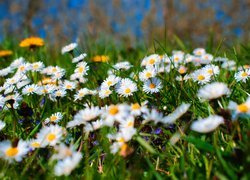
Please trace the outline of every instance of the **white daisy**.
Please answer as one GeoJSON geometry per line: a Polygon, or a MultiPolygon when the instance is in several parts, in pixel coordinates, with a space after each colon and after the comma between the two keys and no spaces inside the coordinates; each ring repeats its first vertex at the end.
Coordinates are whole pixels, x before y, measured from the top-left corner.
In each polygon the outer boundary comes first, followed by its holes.
{"type": "Polygon", "coordinates": [[[161,82],[158,78],[153,78],[151,79],[150,79],[145,82],[144,83],[143,87],[143,91],[147,93],[148,95],[148,93],[152,94],[154,93],[158,93],[162,87],[161,82]]]}
{"type": "Polygon", "coordinates": [[[109,97],[109,95],[113,93],[112,92],[109,88],[102,88],[100,89],[98,94],[101,99],[103,99],[107,97],[109,97]]]}
{"type": "Polygon", "coordinates": [[[59,160],[55,166],[54,168],[54,172],[56,176],[60,176],[64,175],[66,176],[70,175],[70,174],[76,167],[80,162],[82,158],[82,156],[80,152],[76,152],[71,155],[73,156],[70,156],[62,160],[59,160]]]}
{"type": "Polygon", "coordinates": [[[216,115],[210,115],[209,117],[195,121],[191,124],[191,130],[201,133],[208,133],[216,129],[219,125],[224,123],[224,121],[223,117],[216,115]]]}
{"type": "Polygon", "coordinates": [[[198,84],[204,84],[208,83],[211,79],[211,75],[207,73],[207,72],[202,69],[199,69],[195,71],[191,74],[192,79],[196,82],[198,82],[198,84]]]}
{"type": "Polygon", "coordinates": [[[104,81],[103,83],[102,81],[101,88],[101,89],[104,88],[108,88],[112,86],[113,86],[119,82],[121,78],[114,75],[109,75],[104,81]]]}
{"type": "Polygon", "coordinates": [[[133,93],[137,91],[137,88],[136,83],[135,83],[129,79],[127,78],[123,79],[118,83],[118,84],[116,88],[117,93],[122,96],[127,97],[133,95],[133,93]]]}
{"type": "Polygon", "coordinates": [[[84,59],[87,55],[88,54],[84,53],[82,54],[81,54],[78,56],[72,59],[72,63],[77,63],[84,59]]]}
{"type": "Polygon", "coordinates": [[[206,65],[205,67],[201,68],[206,72],[211,75],[218,75],[220,72],[220,70],[218,66],[212,64],[208,64],[210,65],[206,65]]]}
{"type": "Polygon", "coordinates": [[[141,81],[145,81],[149,79],[150,78],[151,78],[155,77],[157,73],[156,74],[156,69],[153,67],[149,67],[143,70],[143,71],[139,73],[139,78],[141,81]]]}
{"type": "Polygon", "coordinates": [[[31,64],[31,69],[33,72],[37,72],[41,71],[44,67],[44,66],[43,62],[39,61],[31,64]]]}
{"type": "Polygon", "coordinates": [[[125,61],[124,62],[120,62],[115,64],[113,67],[117,70],[121,70],[122,69],[127,70],[131,68],[132,66],[129,62],[125,61]]]}
{"type": "Polygon", "coordinates": [[[37,135],[37,139],[41,139],[42,140],[41,145],[41,147],[44,147],[48,145],[50,146],[54,146],[58,143],[59,143],[62,137],[64,132],[63,133],[63,128],[57,125],[52,125],[44,127],[39,131],[39,133],[37,135]]]}
{"type": "Polygon", "coordinates": [[[63,89],[72,91],[73,90],[76,88],[77,83],[74,81],[65,80],[63,84],[63,89]]]}
{"type": "Polygon", "coordinates": [[[161,121],[164,123],[168,124],[172,124],[173,123],[178,119],[185,113],[186,113],[191,105],[187,103],[182,103],[180,106],[175,109],[175,111],[174,111],[170,114],[169,115],[164,117],[161,121]]]}
{"type": "Polygon", "coordinates": [[[229,95],[230,93],[230,91],[228,87],[227,88],[227,84],[219,82],[213,82],[213,83],[205,85],[205,86],[199,89],[197,96],[203,100],[209,100],[218,98],[224,95],[229,95]]]}
{"type": "Polygon", "coordinates": [[[78,45],[77,43],[72,43],[70,44],[65,46],[61,49],[61,53],[64,54],[68,52],[70,52],[74,50],[78,45]]]}
{"type": "Polygon", "coordinates": [[[39,86],[35,84],[30,84],[32,85],[26,85],[22,90],[22,94],[24,95],[28,95],[36,93],[39,88],[39,86]]]}
{"type": "Polygon", "coordinates": [[[13,68],[11,67],[6,67],[8,68],[1,69],[0,72],[0,77],[2,77],[6,76],[11,73],[13,72],[13,68]]]}
{"type": "Polygon", "coordinates": [[[87,75],[87,71],[89,70],[89,65],[88,67],[86,62],[80,62],[79,64],[78,62],[76,69],[75,68],[74,73],[79,74],[77,75],[82,76],[87,75]]]}
{"type": "Polygon", "coordinates": [[[205,54],[206,52],[204,48],[197,48],[193,50],[193,54],[197,56],[201,56],[205,54]]]}
{"type": "Polygon", "coordinates": [[[250,97],[248,97],[246,101],[246,102],[243,103],[238,105],[238,104],[232,101],[229,102],[228,108],[231,110],[235,111],[236,115],[239,114],[246,114],[250,115],[250,97]]]}
{"type": "Polygon", "coordinates": [[[57,123],[63,118],[63,114],[61,112],[57,112],[57,113],[52,114],[50,117],[45,119],[45,124],[52,123],[57,123]]]}
{"type": "Polygon", "coordinates": [[[99,107],[95,107],[93,106],[89,108],[85,108],[84,110],[81,110],[74,116],[73,121],[68,122],[67,127],[68,128],[70,128],[81,125],[81,124],[85,124],[89,121],[95,120],[96,119],[100,116],[102,111],[101,111],[99,107]]]}
{"type": "Polygon", "coordinates": [[[244,70],[237,72],[234,77],[235,77],[236,81],[239,82],[239,81],[246,82],[247,80],[250,76],[250,69],[248,69],[246,70],[244,72],[244,70]]]}
{"type": "Polygon", "coordinates": [[[11,162],[14,160],[18,162],[20,162],[24,156],[28,153],[29,149],[28,147],[28,143],[22,140],[19,140],[17,145],[15,146],[13,146],[11,142],[8,140],[0,142],[0,157],[2,157],[7,160],[11,162]]]}
{"type": "Polygon", "coordinates": [[[118,121],[119,122],[123,120],[128,116],[130,112],[129,113],[130,107],[126,104],[120,104],[118,105],[110,105],[107,109],[103,111],[102,115],[104,120],[104,124],[108,126],[112,126],[114,122],[114,121],[118,121]]]}

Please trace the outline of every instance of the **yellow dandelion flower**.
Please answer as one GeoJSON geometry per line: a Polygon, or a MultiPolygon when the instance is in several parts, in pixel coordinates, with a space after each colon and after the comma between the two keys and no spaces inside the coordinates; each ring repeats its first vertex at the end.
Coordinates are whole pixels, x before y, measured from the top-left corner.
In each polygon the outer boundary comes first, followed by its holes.
{"type": "Polygon", "coordinates": [[[11,55],[14,53],[10,50],[0,50],[0,57],[6,57],[11,55]]]}
{"type": "Polygon", "coordinates": [[[37,47],[44,46],[44,40],[42,38],[36,37],[31,37],[27,38],[21,41],[19,45],[21,47],[37,47]]]}

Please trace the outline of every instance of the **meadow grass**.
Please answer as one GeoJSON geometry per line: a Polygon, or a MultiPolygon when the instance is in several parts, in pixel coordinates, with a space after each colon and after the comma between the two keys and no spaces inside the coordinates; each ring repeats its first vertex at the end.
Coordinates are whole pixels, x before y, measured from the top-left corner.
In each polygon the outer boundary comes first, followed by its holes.
{"type": "MultiPolygon", "coordinates": [[[[182,41],[176,36],[173,41],[160,42],[156,40],[153,45],[148,47],[139,43],[131,47],[123,43],[119,44],[104,38],[94,41],[79,42],[77,47],[62,55],[61,49],[55,49],[46,42],[43,47],[21,48],[15,40],[11,39],[3,41],[2,48],[13,50],[13,56],[2,57],[1,68],[12,67],[12,71],[6,75],[0,75],[1,91],[1,106],[0,119],[5,123],[5,127],[0,131],[0,139],[2,143],[10,139],[13,148],[17,147],[18,141],[23,140],[26,144],[26,149],[20,160],[15,159],[19,154],[7,155],[7,150],[0,144],[0,179],[72,179],[213,179],[248,179],[250,167],[250,119],[249,84],[250,70],[247,64],[250,57],[250,45],[237,44],[237,46],[228,46],[223,42],[215,45],[211,39],[204,48],[207,54],[212,55],[212,59],[208,62],[197,55],[187,63],[187,55],[179,62],[175,62],[175,54],[180,59],[182,53],[192,54],[195,47],[182,41]],[[140,79],[139,74],[148,67],[142,66],[143,60],[147,63],[151,54],[157,54],[153,58],[165,60],[162,65],[156,64],[151,66],[156,69],[156,77],[161,81],[161,87],[157,93],[146,93],[143,87],[146,81],[140,79]],[[66,95],[62,97],[55,96],[55,91],[65,86],[65,80],[69,80],[71,75],[75,73],[76,65],[71,59],[80,55],[82,53],[88,54],[84,59],[89,70],[82,75],[87,82],[74,81],[77,87],[66,90],[66,95]],[[54,84],[56,88],[49,93],[39,95],[36,91],[32,93],[25,93],[24,88],[30,84],[39,84],[44,77],[54,78],[55,73],[42,72],[47,66],[59,66],[64,73],[60,78],[56,79],[54,84]],[[17,87],[17,83],[25,80],[21,78],[13,84],[6,83],[8,79],[20,71],[21,64],[13,67],[13,60],[21,57],[25,58],[25,62],[34,63],[41,60],[45,66],[37,72],[31,68],[24,72],[30,82],[23,87],[17,87]],[[62,128],[60,138],[54,144],[50,142],[44,144],[39,140],[40,146],[35,148],[30,143],[30,139],[36,139],[41,130],[58,124],[62,128]],[[197,94],[202,87],[213,82],[223,82],[230,91],[217,97],[203,101],[197,94]],[[199,132],[190,128],[196,119],[209,117],[213,115],[219,115],[224,121],[208,132],[199,132]],[[55,165],[79,152],[81,159],[65,176],[67,165],[61,176],[55,173],[55,165]],[[219,68],[219,73],[210,75],[207,83],[196,82],[193,72],[212,64],[219,68]],[[75,119],[80,110],[89,109],[94,106],[99,108],[100,113],[88,121],[83,116],[73,128],[68,128],[68,123],[75,119]],[[99,93],[102,89],[102,85],[108,76],[108,71],[120,79],[114,87],[109,87],[111,94],[105,98],[101,98],[99,93]],[[108,120],[107,113],[112,104],[126,109],[121,119],[114,119],[111,126],[104,123],[108,120]],[[130,95],[120,94],[118,90],[124,85],[118,83],[127,78],[137,85],[137,89],[130,95]],[[52,156],[60,151],[59,143],[74,147],[70,155],[65,155],[61,158],[53,160],[52,156]],[[57,112],[62,113],[62,119],[58,122],[45,123],[46,118],[57,112]],[[144,108],[138,115],[131,115],[130,105],[135,103],[144,108]],[[92,92],[76,100],[74,96],[83,88],[88,88],[92,92]],[[104,55],[109,59],[104,62],[94,62],[93,57],[97,55],[104,55]],[[120,69],[114,66],[117,62],[127,61],[133,66],[126,66],[120,69]],[[235,74],[241,71],[249,73],[244,79],[238,80],[235,74]],[[122,142],[116,136],[113,140],[108,134],[117,135],[125,128],[122,142]],[[96,128],[90,123],[102,119],[101,125],[96,128]],[[177,110],[184,103],[188,104],[187,110],[177,110]],[[126,128],[120,125],[126,123],[131,119],[132,125],[126,128]],[[229,67],[224,63],[231,60],[236,63],[229,67]],[[17,93],[21,96],[18,100],[9,96],[17,93]],[[117,142],[119,146],[112,154],[112,146],[117,142]],[[186,67],[186,72],[180,73],[180,66],[186,67]],[[169,117],[176,109],[177,118],[169,117]],[[227,58],[223,61],[215,60],[218,56],[227,58]],[[237,102],[235,108],[230,107],[230,102],[237,102]],[[239,111],[240,105],[245,105],[246,109],[239,111]],[[132,132],[131,136],[124,143],[124,139],[132,132]],[[182,52],[171,52],[174,50],[181,50],[182,52]],[[87,129],[88,125],[92,126],[91,130],[87,129]],[[197,56],[201,61],[196,62],[197,56]],[[155,109],[157,114],[152,114],[155,109]],[[190,78],[184,81],[184,77],[190,78]],[[5,91],[10,88],[9,92],[5,91]]],[[[199,129],[212,127],[212,122],[205,127],[199,129]]],[[[48,138],[47,130],[43,137],[48,138]]],[[[209,94],[221,91],[217,89],[209,94]]],[[[45,85],[40,83],[39,88],[45,85]]],[[[104,61],[102,57],[99,61],[104,61]]]]}

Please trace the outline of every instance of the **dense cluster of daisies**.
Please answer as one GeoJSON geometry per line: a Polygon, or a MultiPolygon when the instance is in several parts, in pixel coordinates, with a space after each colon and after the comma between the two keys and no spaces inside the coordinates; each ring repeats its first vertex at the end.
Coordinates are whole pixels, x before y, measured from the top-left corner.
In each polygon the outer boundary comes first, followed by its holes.
{"type": "MultiPolygon", "coordinates": [[[[128,100],[138,92],[148,95],[148,96],[159,93],[165,88],[164,77],[174,71],[178,74],[175,78],[176,81],[182,81],[182,83],[195,83],[201,87],[196,94],[201,103],[220,98],[229,98],[232,91],[226,83],[216,81],[222,68],[234,72],[234,77],[236,82],[247,83],[250,76],[250,66],[243,66],[237,69],[235,61],[222,57],[215,57],[207,52],[202,48],[196,48],[191,55],[180,51],[173,51],[172,55],[163,54],[165,55],[152,54],[142,59],[139,72],[133,72],[125,78],[119,77],[117,72],[128,70],[134,66],[127,61],[115,63],[107,73],[107,78],[103,80],[99,86],[92,89],[83,86],[89,80],[87,76],[90,69],[87,59],[87,54],[84,53],[72,58],[72,63],[75,63],[75,69],[68,79],[66,77],[66,70],[57,66],[47,66],[41,61],[31,63],[27,60],[21,57],[15,60],[7,67],[0,70],[0,76],[3,81],[0,88],[1,93],[0,100],[1,114],[7,111],[19,110],[23,101],[30,98],[39,97],[55,103],[60,99],[70,97],[71,100],[82,104],[83,109],[79,109],[71,119],[66,119],[66,124],[62,125],[62,119],[65,118],[63,112],[55,112],[49,116],[41,120],[42,126],[33,137],[24,140],[20,139],[13,144],[12,139],[0,142],[0,157],[11,162],[15,161],[20,162],[24,158],[32,155],[36,149],[43,148],[49,148],[54,154],[50,157],[51,161],[56,161],[54,168],[54,172],[56,176],[68,175],[74,170],[81,161],[84,155],[82,147],[75,147],[74,142],[66,143],[65,140],[68,132],[78,129],[82,130],[85,135],[104,127],[109,127],[113,129],[107,136],[110,142],[110,149],[111,153],[125,156],[129,148],[129,143],[134,137],[140,133],[141,127],[149,123],[153,126],[160,124],[170,125],[175,123],[183,114],[190,110],[191,102],[182,102],[172,113],[166,114],[158,110],[157,107],[148,107],[148,101],[138,102],[132,102],[128,100]],[[115,94],[122,99],[127,98],[127,102],[113,103],[109,101],[109,105],[103,105],[84,102],[84,97],[89,96],[99,97],[100,101],[109,100],[110,96],[115,94]],[[192,72],[189,68],[190,64],[195,67],[192,72]]],[[[191,130],[201,133],[208,133],[214,131],[219,125],[224,124],[224,118],[216,113],[209,116],[193,121],[190,127],[191,130]]],[[[227,107],[230,111],[234,120],[243,115],[250,115],[250,97],[243,102],[236,102],[230,101],[227,107]]],[[[73,56],[73,52],[77,47],[76,42],[62,48],[62,54],[68,53],[73,56]]],[[[13,126],[13,122],[9,123],[5,121],[4,116],[0,116],[3,118],[0,122],[0,131],[4,133],[7,126],[13,126]]]]}

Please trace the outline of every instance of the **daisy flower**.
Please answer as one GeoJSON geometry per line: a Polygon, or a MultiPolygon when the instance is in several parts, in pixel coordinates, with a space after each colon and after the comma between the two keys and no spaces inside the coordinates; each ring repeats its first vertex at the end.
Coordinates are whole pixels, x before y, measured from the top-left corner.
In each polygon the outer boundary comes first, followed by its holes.
{"type": "Polygon", "coordinates": [[[162,120],[163,123],[170,124],[174,123],[177,119],[179,119],[182,115],[186,113],[191,105],[187,103],[182,103],[180,106],[175,109],[175,111],[174,111],[170,114],[167,116],[165,116],[162,120]]]}
{"type": "Polygon", "coordinates": [[[229,95],[230,93],[230,91],[228,87],[227,88],[227,84],[219,82],[213,82],[213,83],[205,85],[205,86],[199,89],[197,96],[203,100],[209,100],[218,98],[224,95],[229,95]]]}
{"type": "Polygon", "coordinates": [[[56,90],[52,95],[56,97],[65,97],[67,93],[65,89],[61,88],[61,89],[56,90]]]}
{"type": "Polygon", "coordinates": [[[246,82],[247,80],[250,76],[250,69],[248,69],[246,70],[244,72],[244,70],[237,72],[234,77],[235,77],[236,81],[239,82],[239,81],[246,82]]]}
{"type": "Polygon", "coordinates": [[[239,114],[245,114],[250,115],[250,97],[248,97],[246,101],[246,102],[243,103],[238,105],[238,104],[232,101],[230,101],[228,107],[229,109],[234,111],[236,116],[239,114]]]}
{"type": "Polygon", "coordinates": [[[203,54],[201,57],[202,61],[201,60],[201,64],[209,64],[213,59],[213,55],[206,53],[207,54],[203,54]]]}
{"type": "Polygon", "coordinates": [[[205,54],[206,54],[206,52],[204,48],[197,48],[193,50],[193,54],[197,56],[201,56],[205,54]]]}
{"type": "Polygon", "coordinates": [[[77,75],[82,76],[87,75],[87,71],[89,70],[89,65],[88,67],[86,62],[81,62],[77,64],[77,67],[74,71],[74,73],[79,74],[77,75]]]}
{"type": "Polygon", "coordinates": [[[211,75],[202,69],[199,69],[195,71],[191,74],[192,79],[196,82],[198,82],[198,84],[203,84],[201,85],[208,83],[211,79],[211,75]]]}
{"type": "Polygon", "coordinates": [[[117,93],[122,96],[127,97],[133,95],[133,93],[137,91],[137,88],[136,83],[135,83],[129,79],[127,78],[123,79],[118,83],[118,84],[116,88],[117,93]]]}
{"type": "Polygon", "coordinates": [[[0,120],[0,132],[6,125],[6,123],[5,122],[0,120]]]}
{"type": "Polygon", "coordinates": [[[31,84],[33,85],[26,85],[22,90],[22,94],[24,95],[28,95],[36,93],[39,88],[39,86],[35,84],[31,84]]]}
{"type": "Polygon", "coordinates": [[[82,98],[90,93],[90,90],[86,88],[81,88],[83,89],[78,90],[76,94],[74,96],[74,101],[81,100],[82,100],[82,98]]]}
{"type": "Polygon", "coordinates": [[[25,63],[25,59],[22,57],[19,58],[14,60],[13,61],[10,65],[9,67],[14,68],[18,68],[20,65],[25,63]]]}
{"type": "Polygon", "coordinates": [[[58,161],[54,168],[54,172],[56,176],[60,176],[64,175],[67,176],[71,174],[71,173],[76,167],[80,162],[82,158],[82,156],[80,152],[75,152],[70,156],[68,157],[58,161]]]}
{"type": "Polygon", "coordinates": [[[15,146],[13,146],[11,142],[8,140],[0,142],[0,157],[1,157],[11,162],[14,160],[18,162],[20,162],[24,156],[28,153],[29,149],[28,147],[28,143],[22,140],[19,140],[17,145],[15,146]]]}
{"type": "Polygon", "coordinates": [[[29,63],[25,63],[21,64],[19,67],[18,65],[18,69],[17,72],[20,73],[24,74],[25,73],[31,69],[31,64],[29,63]]]}
{"type": "Polygon", "coordinates": [[[67,128],[70,128],[81,125],[81,124],[85,124],[89,121],[95,120],[96,119],[100,116],[102,111],[97,107],[91,106],[93,107],[87,108],[86,108],[83,110],[81,110],[74,116],[73,121],[68,122],[67,124],[67,128]]]}
{"type": "Polygon", "coordinates": [[[130,107],[131,115],[135,116],[139,116],[143,113],[148,111],[147,107],[146,106],[147,102],[143,102],[140,107],[139,103],[135,103],[130,105],[130,107]]]}
{"type": "Polygon", "coordinates": [[[143,91],[147,93],[148,94],[158,93],[162,87],[161,82],[158,78],[154,78],[150,79],[145,82],[144,83],[143,87],[143,91]]]}
{"type": "Polygon", "coordinates": [[[195,121],[191,124],[191,130],[201,133],[208,133],[216,129],[219,125],[224,123],[224,121],[223,117],[216,115],[210,115],[209,117],[195,121]]]}
{"type": "Polygon", "coordinates": [[[98,94],[101,99],[103,99],[107,97],[109,97],[109,95],[113,93],[112,92],[109,88],[102,88],[100,89],[98,94]]]}
{"type": "Polygon", "coordinates": [[[65,46],[61,49],[61,53],[64,54],[68,52],[72,52],[78,45],[77,43],[72,43],[70,44],[65,46]]]}
{"type": "Polygon", "coordinates": [[[206,72],[212,76],[213,75],[218,75],[220,72],[220,70],[218,66],[212,64],[208,64],[210,65],[206,65],[205,67],[201,68],[206,72]]]}
{"type": "Polygon", "coordinates": [[[84,59],[87,55],[88,54],[84,53],[82,54],[81,54],[78,56],[72,59],[72,63],[77,63],[84,59]]]}
{"type": "Polygon", "coordinates": [[[63,118],[63,114],[61,112],[57,112],[57,113],[52,114],[50,117],[45,119],[45,124],[52,123],[57,123],[63,118]]]}
{"type": "Polygon", "coordinates": [[[54,92],[54,91],[58,88],[54,85],[47,84],[47,85],[42,86],[41,85],[37,91],[37,94],[42,95],[50,94],[54,92]]]}
{"type": "Polygon", "coordinates": [[[174,54],[171,58],[171,61],[176,64],[182,63],[184,59],[184,54],[180,53],[178,53],[174,54]]]}
{"type": "Polygon", "coordinates": [[[112,126],[115,120],[116,121],[120,122],[121,121],[129,115],[129,111],[130,109],[128,105],[124,104],[120,104],[118,105],[110,105],[107,109],[103,111],[102,116],[104,120],[104,124],[108,126],[112,126]]]}
{"type": "Polygon", "coordinates": [[[144,120],[143,121],[142,123],[145,124],[149,122],[150,121],[154,121],[156,125],[158,122],[161,122],[163,118],[163,113],[160,112],[155,109],[151,109],[149,112],[149,110],[145,112],[144,112],[143,116],[142,116],[144,120]]]}
{"type": "Polygon", "coordinates": [[[31,69],[33,72],[37,72],[41,71],[44,67],[44,66],[43,62],[39,61],[31,64],[31,69]]]}
{"type": "Polygon", "coordinates": [[[149,79],[150,78],[152,78],[156,76],[156,69],[153,67],[149,67],[143,70],[143,71],[139,73],[139,78],[141,81],[145,81],[149,79]]]}
{"type": "Polygon", "coordinates": [[[131,68],[132,66],[129,62],[125,61],[126,62],[122,62],[116,63],[113,67],[117,70],[121,70],[122,69],[127,70],[131,68]]]}
{"type": "Polygon", "coordinates": [[[41,147],[44,147],[48,145],[50,146],[54,146],[58,143],[59,143],[62,137],[64,132],[63,128],[57,125],[52,125],[44,127],[39,131],[39,133],[37,135],[37,139],[41,139],[42,140],[41,147]]]}
{"type": "Polygon", "coordinates": [[[5,68],[0,70],[0,77],[3,77],[8,75],[13,72],[13,68],[9,67],[5,68]]]}
{"type": "Polygon", "coordinates": [[[141,66],[153,66],[159,63],[160,61],[160,56],[157,54],[154,54],[150,55],[146,57],[142,60],[141,66]]]}
{"type": "Polygon", "coordinates": [[[33,150],[37,149],[35,148],[40,148],[43,140],[41,139],[32,139],[30,140],[29,141],[29,147],[33,150]]]}
{"type": "Polygon", "coordinates": [[[63,84],[63,89],[72,91],[72,90],[76,88],[77,83],[73,81],[65,80],[63,84]]]}
{"type": "Polygon", "coordinates": [[[230,70],[235,70],[236,68],[236,62],[232,60],[228,60],[228,61],[223,62],[221,66],[222,68],[230,70]]]}
{"type": "Polygon", "coordinates": [[[101,89],[104,88],[108,88],[112,86],[113,86],[119,82],[121,78],[114,75],[109,75],[104,81],[103,83],[102,81],[101,88],[101,89]]]}
{"type": "Polygon", "coordinates": [[[59,160],[64,159],[71,156],[75,153],[76,153],[76,152],[73,145],[68,146],[70,147],[67,146],[63,143],[60,144],[55,146],[54,148],[56,152],[51,158],[53,160],[59,160]]]}

